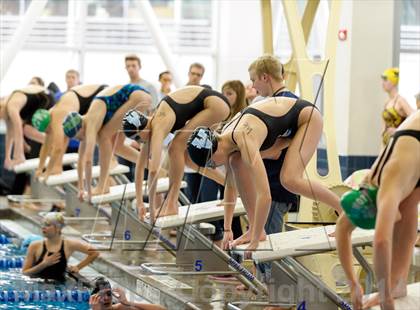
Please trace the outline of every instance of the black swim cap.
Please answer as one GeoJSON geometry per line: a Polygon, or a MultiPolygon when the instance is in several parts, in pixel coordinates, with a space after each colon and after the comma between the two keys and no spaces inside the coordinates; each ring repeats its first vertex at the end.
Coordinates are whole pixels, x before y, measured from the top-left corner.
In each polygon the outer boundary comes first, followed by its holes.
{"type": "Polygon", "coordinates": [[[111,285],[110,282],[103,277],[98,277],[93,280],[93,282],[91,294],[92,295],[99,293],[101,290],[106,289],[111,289],[111,285]]]}
{"type": "Polygon", "coordinates": [[[125,135],[129,138],[135,139],[135,138],[138,134],[138,132],[142,130],[147,126],[148,120],[146,116],[142,113],[134,109],[129,111],[125,114],[123,121],[123,128],[125,135]]]}
{"type": "Polygon", "coordinates": [[[212,156],[216,151],[219,144],[215,135],[210,128],[204,127],[197,127],[193,132],[188,141],[187,146],[188,153],[192,161],[200,167],[205,167],[212,156]]]}

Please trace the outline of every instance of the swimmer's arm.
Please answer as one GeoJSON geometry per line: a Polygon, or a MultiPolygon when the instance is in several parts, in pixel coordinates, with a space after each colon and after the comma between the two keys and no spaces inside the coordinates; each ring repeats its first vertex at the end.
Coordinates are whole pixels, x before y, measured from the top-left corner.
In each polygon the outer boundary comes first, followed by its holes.
{"type": "Polygon", "coordinates": [[[84,185],[84,166],[85,146],[85,141],[80,141],[78,153],[77,171],[78,175],[78,185],[79,195],[82,194],[83,194],[85,188],[84,185]]]}
{"type": "Polygon", "coordinates": [[[135,178],[136,198],[137,202],[138,214],[140,215],[143,210],[139,210],[139,208],[144,207],[143,200],[143,190],[144,170],[145,168],[147,163],[149,150],[149,144],[145,143],[141,149],[136,163],[135,174],[135,178]]]}
{"type": "MultiPolygon", "coordinates": [[[[39,163],[37,171],[40,173],[44,170],[45,166],[46,160],[50,152],[51,148],[51,135],[48,133],[46,133],[45,142],[42,144],[39,155],[39,163]]],[[[50,157],[50,161],[51,163],[51,159],[50,157]]]]}
{"type": "Polygon", "coordinates": [[[267,219],[271,202],[271,194],[264,164],[259,151],[259,147],[254,140],[253,133],[243,135],[238,133],[235,138],[241,154],[241,158],[249,169],[254,179],[255,189],[257,194],[256,201],[256,212],[257,216],[255,216],[253,226],[251,240],[251,245],[257,245],[267,219]]]}
{"type": "Polygon", "coordinates": [[[237,199],[237,190],[233,178],[233,173],[231,169],[230,165],[226,165],[227,168],[226,181],[224,192],[224,199],[222,203],[224,207],[224,230],[227,231],[231,230],[234,211],[236,205],[237,199]]]}
{"type": "Polygon", "coordinates": [[[75,251],[80,252],[85,254],[88,255],[75,266],[78,270],[78,271],[85,267],[95,260],[100,255],[96,248],[93,247],[89,244],[88,243],[76,240],[67,240],[67,242],[69,242],[70,253],[77,252],[75,251]]]}
{"type": "Polygon", "coordinates": [[[35,261],[36,245],[40,243],[38,242],[33,242],[29,245],[23,266],[22,271],[23,274],[27,276],[31,276],[35,275],[47,267],[47,265],[42,261],[38,264],[34,266],[35,261]]]}
{"type": "Polygon", "coordinates": [[[86,121],[86,125],[85,148],[85,154],[84,158],[85,168],[84,166],[85,172],[85,178],[86,188],[89,201],[92,196],[92,174],[93,158],[96,141],[97,132],[95,129],[94,123],[89,125],[89,118],[86,121]]]}
{"type": "MultiPolygon", "coordinates": [[[[156,192],[157,182],[157,177],[159,172],[162,150],[163,141],[166,135],[162,130],[153,128],[151,133],[149,159],[149,173],[148,177],[149,195],[149,207],[152,221],[154,219],[155,205],[156,192]]],[[[168,177],[171,178],[171,176],[168,177]]]]}
{"type": "Polygon", "coordinates": [[[32,140],[41,144],[43,144],[45,141],[45,134],[40,132],[32,126],[30,125],[25,124],[23,127],[23,133],[25,136],[26,137],[32,140]]]}
{"type": "Polygon", "coordinates": [[[7,129],[6,134],[5,156],[5,160],[11,160],[12,156],[11,151],[12,150],[13,138],[14,134],[12,124],[11,124],[9,119],[6,119],[6,125],[7,129]]]}
{"type": "Polygon", "coordinates": [[[22,120],[20,116],[20,108],[18,104],[15,105],[9,104],[7,106],[8,115],[10,120],[11,127],[13,128],[13,158],[16,159],[24,159],[25,157],[23,147],[23,139],[22,120]]]}
{"type": "Polygon", "coordinates": [[[347,217],[344,211],[340,216],[337,222],[335,233],[335,237],[337,241],[337,248],[341,265],[346,275],[348,283],[351,287],[355,287],[359,284],[358,279],[354,271],[353,266],[353,250],[351,238],[352,233],[355,227],[351,224],[347,217]]]}

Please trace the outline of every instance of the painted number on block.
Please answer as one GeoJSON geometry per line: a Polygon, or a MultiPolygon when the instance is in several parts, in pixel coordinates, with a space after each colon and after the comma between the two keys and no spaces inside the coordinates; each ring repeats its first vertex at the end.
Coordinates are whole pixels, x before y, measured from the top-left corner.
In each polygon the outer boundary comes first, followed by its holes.
{"type": "Polygon", "coordinates": [[[81,209],[80,208],[76,208],[75,211],[76,217],[79,217],[80,215],[81,209]]]}
{"type": "Polygon", "coordinates": [[[124,239],[126,240],[130,240],[131,238],[131,234],[130,230],[126,230],[124,233],[124,239]]]}
{"type": "Polygon", "coordinates": [[[300,303],[297,309],[298,310],[306,310],[306,302],[304,301],[300,303]]]}
{"type": "Polygon", "coordinates": [[[203,268],[202,260],[196,260],[195,263],[195,271],[201,271],[203,268]]]}

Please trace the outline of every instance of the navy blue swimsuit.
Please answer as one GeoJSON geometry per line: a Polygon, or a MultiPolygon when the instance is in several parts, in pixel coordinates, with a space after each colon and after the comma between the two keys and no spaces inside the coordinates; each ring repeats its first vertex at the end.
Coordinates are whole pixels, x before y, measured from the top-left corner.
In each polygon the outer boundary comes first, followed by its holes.
{"type": "Polygon", "coordinates": [[[129,97],[133,92],[138,90],[143,91],[148,94],[150,93],[144,88],[138,85],[134,84],[125,84],[122,88],[112,95],[108,96],[98,96],[94,99],[99,99],[103,101],[106,105],[107,111],[103,121],[104,126],[113,116],[118,109],[124,104],[128,101],[129,97]]]}

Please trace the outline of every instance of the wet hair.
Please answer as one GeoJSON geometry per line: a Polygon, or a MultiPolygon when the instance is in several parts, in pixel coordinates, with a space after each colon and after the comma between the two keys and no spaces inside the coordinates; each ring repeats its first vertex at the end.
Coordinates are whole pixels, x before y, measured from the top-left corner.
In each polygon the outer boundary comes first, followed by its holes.
{"type": "Polygon", "coordinates": [[[284,78],[284,68],[280,61],[276,57],[272,55],[263,55],[258,58],[249,66],[248,71],[254,70],[259,78],[264,73],[270,76],[277,81],[282,81],[284,78]]]}

